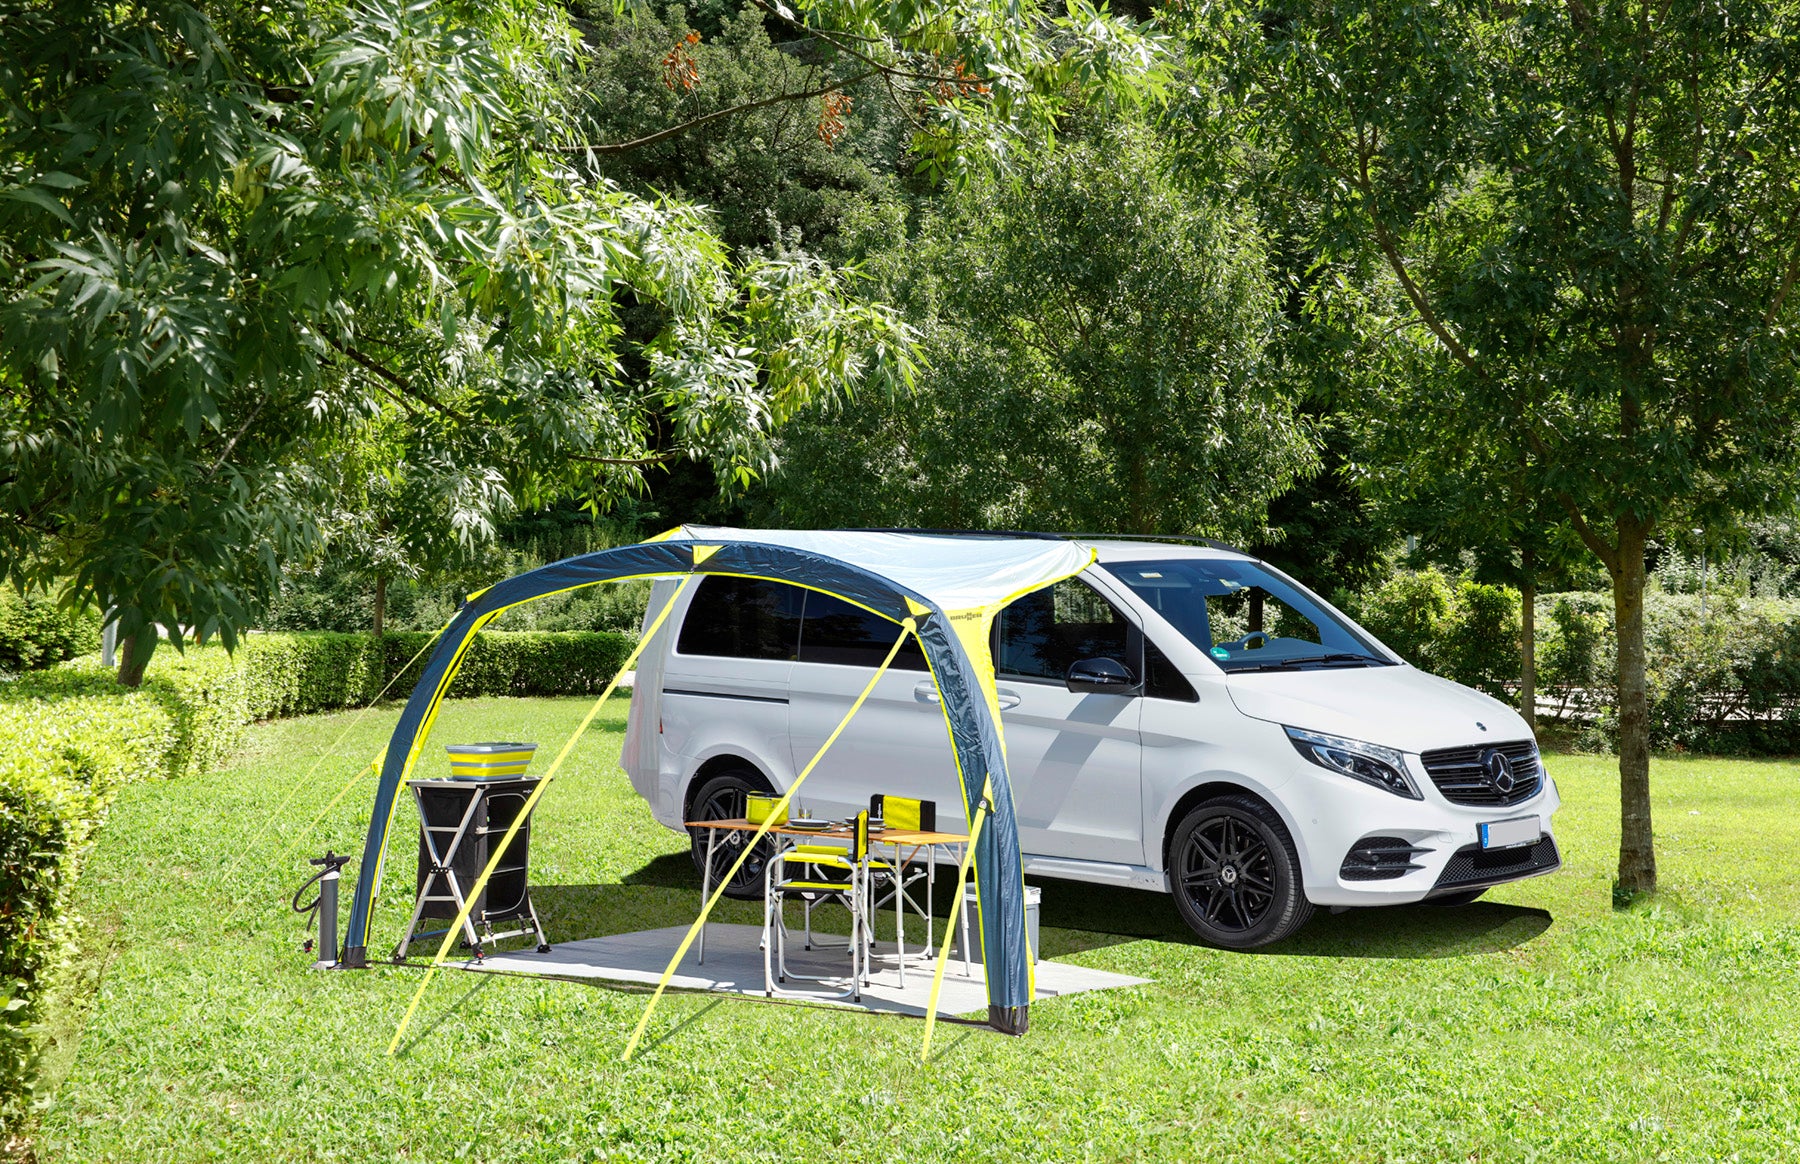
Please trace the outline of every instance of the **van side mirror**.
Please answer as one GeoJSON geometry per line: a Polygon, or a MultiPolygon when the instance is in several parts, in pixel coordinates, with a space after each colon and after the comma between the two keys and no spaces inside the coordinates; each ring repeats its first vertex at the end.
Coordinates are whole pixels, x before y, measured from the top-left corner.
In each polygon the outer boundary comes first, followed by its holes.
{"type": "Polygon", "coordinates": [[[1073,693],[1133,694],[1137,687],[1137,681],[1125,665],[1113,658],[1100,657],[1076,661],[1070,666],[1066,678],[1067,689],[1073,693]]]}

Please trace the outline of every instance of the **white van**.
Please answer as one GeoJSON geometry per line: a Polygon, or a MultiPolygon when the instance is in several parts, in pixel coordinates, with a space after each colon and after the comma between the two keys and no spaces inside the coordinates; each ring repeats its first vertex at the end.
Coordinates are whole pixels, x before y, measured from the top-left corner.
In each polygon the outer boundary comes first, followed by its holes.
{"type": "MultiPolygon", "coordinates": [[[[1172,892],[1183,918],[1205,942],[1242,950],[1284,939],[1321,906],[1470,902],[1491,886],[1552,871],[1561,865],[1550,822],[1560,802],[1527,724],[1503,702],[1412,667],[1330,605],[1267,563],[1218,545],[1096,541],[1097,562],[1077,577],[1018,599],[997,618],[992,645],[1012,788],[1026,874],[1172,892]],[[1129,686],[1101,694],[1095,674],[1124,669],[1129,686]]],[[[893,642],[894,625],[831,596],[779,582],[705,575],[684,594],[663,634],[639,662],[622,764],[662,824],[741,815],[746,792],[782,792],[840,719],[893,642]]],[[[910,642],[798,795],[815,817],[851,814],[879,793],[934,800],[954,828],[963,808],[943,719],[917,643],[910,642]]],[[[730,891],[760,896],[761,860],[752,857],[730,891]]],[[[659,582],[649,609],[659,610],[677,583],[659,582]]]]}

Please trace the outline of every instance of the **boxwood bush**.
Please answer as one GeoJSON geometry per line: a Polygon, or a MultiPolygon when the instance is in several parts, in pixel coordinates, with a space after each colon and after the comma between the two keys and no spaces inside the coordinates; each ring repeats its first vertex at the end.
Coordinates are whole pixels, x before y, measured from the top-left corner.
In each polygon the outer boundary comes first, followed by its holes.
{"type": "Polygon", "coordinates": [[[112,791],[124,781],[162,774],[175,741],[170,718],[156,700],[144,694],[82,695],[55,700],[23,699],[0,704],[0,876],[0,1127],[2,1133],[22,1112],[28,1096],[36,1042],[36,1016],[46,988],[69,960],[76,920],[67,908],[69,892],[112,791]]]}
{"type": "Polygon", "coordinates": [[[99,612],[89,610],[72,611],[62,608],[51,598],[36,594],[22,594],[10,588],[0,587],[0,673],[15,673],[49,666],[99,648],[100,622],[99,612]]]}
{"type": "MultiPolygon", "coordinates": [[[[127,692],[93,658],[0,681],[0,1143],[28,1100],[39,1007],[47,987],[70,957],[76,920],[67,909],[69,891],[113,790],[125,781],[205,773],[235,749],[248,722],[367,705],[388,687],[396,699],[409,694],[429,656],[420,653],[433,636],[421,633],[383,637],[327,633],[247,635],[234,655],[216,647],[158,650],[141,688],[127,692]]],[[[486,632],[472,644],[450,692],[451,696],[597,694],[624,661],[634,641],[618,633],[486,632]]]]}

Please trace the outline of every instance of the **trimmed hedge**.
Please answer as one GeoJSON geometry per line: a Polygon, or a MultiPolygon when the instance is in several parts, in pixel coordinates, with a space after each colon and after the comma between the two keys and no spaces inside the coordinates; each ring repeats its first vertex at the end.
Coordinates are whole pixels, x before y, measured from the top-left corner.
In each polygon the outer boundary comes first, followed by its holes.
{"type": "MultiPolygon", "coordinates": [[[[234,655],[216,647],[158,650],[141,688],[127,692],[93,659],[0,682],[0,1137],[24,1110],[33,1070],[37,1009],[48,985],[72,954],[76,920],[67,909],[70,888],[113,791],[126,781],[204,773],[220,765],[238,745],[250,721],[367,706],[392,682],[390,696],[404,698],[422,673],[431,634],[415,633],[383,637],[328,633],[250,634],[234,655]]],[[[634,639],[618,633],[484,632],[471,646],[449,694],[454,697],[598,694],[630,653],[634,639]]]]}
{"type": "Polygon", "coordinates": [[[54,600],[35,594],[22,595],[11,588],[0,587],[0,673],[14,673],[47,667],[98,648],[101,626],[99,613],[91,610],[72,611],[61,608],[54,600]]]}
{"type": "Polygon", "coordinates": [[[67,908],[71,888],[113,790],[123,782],[163,773],[175,739],[169,717],[153,698],[139,693],[0,703],[0,880],[0,1031],[0,1132],[23,1114],[35,1061],[37,1009],[47,987],[70,960],[77,920],[67,908]]]}

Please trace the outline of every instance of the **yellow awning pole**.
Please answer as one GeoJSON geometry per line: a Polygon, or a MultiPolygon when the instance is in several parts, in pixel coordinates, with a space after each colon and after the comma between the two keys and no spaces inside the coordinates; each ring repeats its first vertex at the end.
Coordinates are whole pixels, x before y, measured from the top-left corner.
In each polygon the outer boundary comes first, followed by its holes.
{"type": "Polygon", "coordinates": [[[987,809],[992,792],[992,783],[990,778],[984,785],[981,800],[971,824],[971,831],[960,866],[956,888],[946,925],[943,942],[936,962],[931,990],[929,994],[921,1061],[928,1061],[931,1042],[938,1010],[938,1002],[951,944],[963,906],[964,890],[979,835],[987,816],[987,809]]]}
{"type": "Polygon", "coordinates": [[[628,1061],[635,1053],[656,1004],[727,886],[736,875],[750,854],[776,821],[785,819],[789,802],[822,758],[855,716],[916,626],[910,617],[902,623],[902,631],[877,669],[847,712],[796,778],[787,791],[770,810],[765,820],[742,847],[736,860],[722,877],[668,964],[629,1040],[621,1059],[628,1061]]]}
{"type": "Polygon", "coordinates": [[[689,574],[683,580],[552,762],[503,835],[447,931],[438,951],[413,997],[387,1049],[389,1057],[394,1054],[423,996],[438,968],[445,963],[449,949],[466,921],[476,901],[480,899],[491,876],[535,806],[575,746],[626,673],[634,668],[638,659],[666,620],[674,605],[695,575],[689,574]]]}

